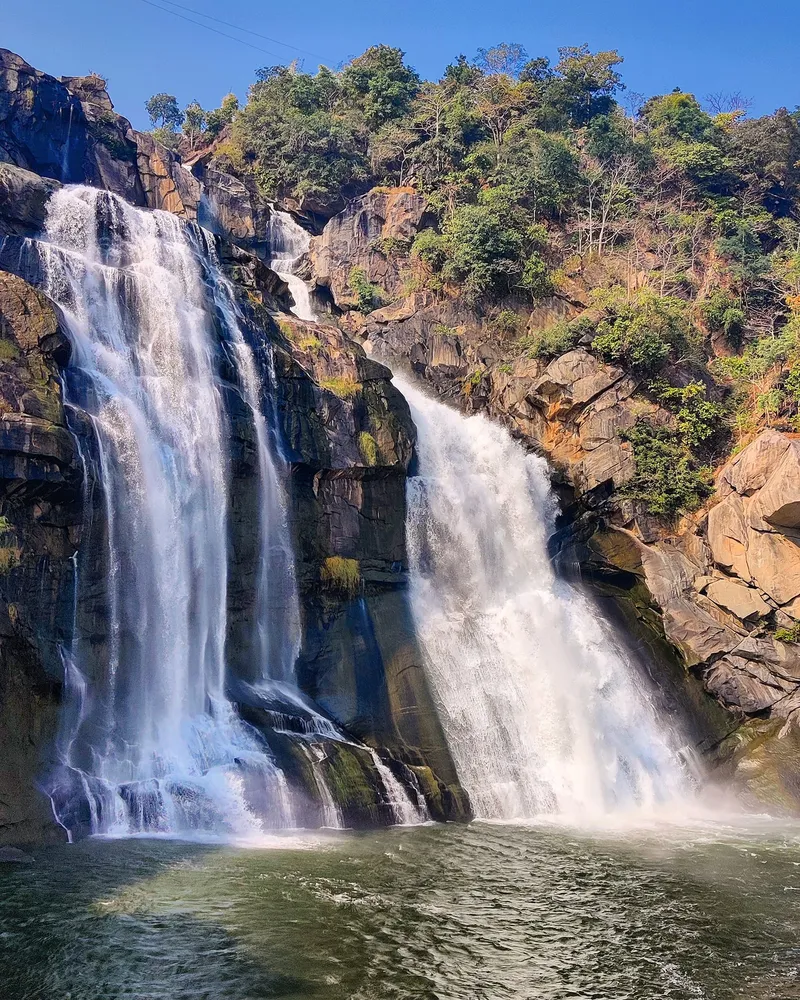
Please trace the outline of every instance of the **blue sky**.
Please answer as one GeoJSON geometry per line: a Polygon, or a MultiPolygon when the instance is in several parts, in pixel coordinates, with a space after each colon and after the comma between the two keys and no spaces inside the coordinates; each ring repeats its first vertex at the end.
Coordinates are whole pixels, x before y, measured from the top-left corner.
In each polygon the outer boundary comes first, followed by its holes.
{"type": "MultiPolygon", "coordinates": [[[[182,5],[243,26],[285,44],[243,34],[216,22],[205,22],[220,31],[242,38],[269,53],[242,45],[153,7],[164,0],[0,0],[0,46],[16,51],[36,67],[54,75],[78,75],[93,71],[106,76],[116,108],[140,127],[148,126],[142,103],[157,90],[176,94],[182,105],[194,99],[211,108],[231,89],[243,98],[256,68],[301,57],[307,70],[322,61],[333,67],[378,41],[400,46],[423,77],[438,78],[446,64],[461,51],[471,57],[479,49],[503,41],[521,41],[531,55],[556,56],[557,46],[588,42],[592,48],[617,48],[624,57],[623,77],[630,89],[649,95],[679,86],[702,97],[710,92],[739,90],[754,99],[752,114],[769,113],[782,104],[792,109],[800,103],[800,4],[794,0],[673,0],[661,3],[644,0],[609,0],[589,3],[582,0],[398,0],[392,3],[358,0],[272,4],[257,0],[179,0],[182,5]]],[[[187,10],[177,11],[185,17],[203,20],[187,10]]]]}

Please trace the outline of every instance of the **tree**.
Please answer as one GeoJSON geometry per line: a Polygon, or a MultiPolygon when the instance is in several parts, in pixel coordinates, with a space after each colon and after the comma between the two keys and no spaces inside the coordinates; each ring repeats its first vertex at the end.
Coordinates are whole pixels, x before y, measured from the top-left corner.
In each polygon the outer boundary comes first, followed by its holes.
{"type": "Polygon", "coordinates": [[[164,93],[153,95],[144,105],[149,116],[153,128],[161,127],[170,131],[174,131],[181,126],[184,116],[179,107],[175,96],[164,93]]]}
{"type": "Polygon", "coordinates": [[[620,75],[615,68],[623,62],[622,58],[616,50],[609,50],[592,53],[587,44],[559,48],[559,61],[555,68],[556,78],[551,88],[558,103],[574,125],[588,123],[596,114],[607,114],[613,106],[613,96],[616,91],[623,88],[620,75]]]}
{"type": "Polygon", "coordinates": [[[206,113],[202,108],[199,103],[195,100],[186,107],[184,114],[183,127],[183,131],[189,142],[190,146],[190,150],[194,151],[197,140],[202,136],[205,128],[206,118],[206,113]]]}
{"type": "Polygon", "coordinates": [[[523,46],[518,43],[510,43],[502,42],[488,49],[480,48],[474,60],[476,66],[489,75],[506,75],[515,79],[527,64],[528,56],[523,46]]]}
{"type": "Polygon", "coordinates": [[[371,129],[376,129],[388,121],[402,117],[408,112],[412,101],[420,88],[420,78],[414,70],[406,66],[402,50],[385,45],[375,45],[345,66],[341,79],[343,91],[353,107],[361,113],[367,126],[371,129]]]}
{"type": "Polygon", "coordinates": [[[226,126],[232,122],[239,110],[239,101],[235,94],[230,93],[223,98],[220,107],[209,112],[206,121],[206,130],[212,137],[216,137],[226,126]]]}
{"type": "Polygon", "coordinates": [[[477,86],[476,108],[490,135],[494,149],[495,165],[500,166],[505,135],[522,112],[524,104],[524,89],[507,75],[483,76],[477,86]]]}

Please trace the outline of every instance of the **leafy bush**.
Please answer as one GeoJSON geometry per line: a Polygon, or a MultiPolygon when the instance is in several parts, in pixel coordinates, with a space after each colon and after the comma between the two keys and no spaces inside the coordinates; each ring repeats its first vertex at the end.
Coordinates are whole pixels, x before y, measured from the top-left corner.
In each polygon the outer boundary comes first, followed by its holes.
{"type": "Polygon", "coordinates": [[[348,399],[353,398],[362,388],[361,383],[355,380],[352,376],[345,375],[343,376],[330,376],[321,378],[318,383],[321,388],[331,392],[339,398],[348,399]]]}
{"type": "Polygon", "coordinates": [[[620,489],[620,495],[642,503],[648,512],[656,516],[671,517],[697,509],[713,491],[711,470],[698,464],[682,440],[681,432],[665,427],[657,427],[645,420],[639,420],[631,429],[622,433],[622,438],[633,445],[635,472],[631,480],[620,489]]]}
{"type": "Polygon", "coordinates": [[[605,359],[618,363],[642,374],[653,374],[665,365],[672,351],[682,354],[691,351],[698,342],[697,334],[688,318],[686,302],[667,296],[659,296],[645,289],[629,299],[619,287],[595,296],[596,303],[604,308],[607,314],[597,327],[597,334],[591,347],[605,359]]]}
{"type": "Polygon", "coordinates": [[[774,633],[776,640],[787,643],[800,643],[800,622],[796,622],[789,627],[777,629],[774,633]]]}
{"type": "Polygon", "coordinates": [[[545,358],[557,357],[573,349],[582,335],[582,331],[579,325],[565,321],[559,321],[550,326],[534,333],[528,338],[529,342],[526,352],[530,357],[545,358]]]}
{"type": "Polygon", "coordinates": [[[723,404],[708,399],[706,384],[695,380],[683,387],[673,387],[662,381],[651,384],[651,390],[662,403],[675,414],[677,427],[685,443],[693,448],[703,444],[719,431],[726,414],[726,408],[723,404]]]}
{"type": "Polygon", "coordinates": [[[357,308],[361,313],[368,314],[382,304],[385,294],[379,285],[369,281],[363,267],[353,267],[349,275],[349,285],[357,300],[357,308]]]}
{"type": "Polygon", "coordinates": [[[729,292],[717,289],[699,303],[699,309],[705,323],[712,332],[722,332],[732,344],[736,345],[740,343],[745,323],[745,314],[740,300],[733,297],[729,292]]]}

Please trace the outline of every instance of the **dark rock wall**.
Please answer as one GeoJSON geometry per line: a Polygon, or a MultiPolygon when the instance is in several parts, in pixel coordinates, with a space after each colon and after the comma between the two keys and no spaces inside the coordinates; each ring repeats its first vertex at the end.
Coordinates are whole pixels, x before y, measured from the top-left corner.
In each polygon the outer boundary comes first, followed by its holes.
{"type": "Polygon", "coordinates": [[[64,363],[70,351],[52,307],[44,297],[20,279],[0,271],[0,595],[0,843],[40,842],[64,838],[64,832],[54,821],[49,801],[38,789],[38,782],[50,766],[58,720],[64,673],[62,654],[70,645],[74,621],[75,566],[72,558],[80,542],[83,522],[82,475],[73,439],[67,428],[59,378],[59,365],[64,363]]]}

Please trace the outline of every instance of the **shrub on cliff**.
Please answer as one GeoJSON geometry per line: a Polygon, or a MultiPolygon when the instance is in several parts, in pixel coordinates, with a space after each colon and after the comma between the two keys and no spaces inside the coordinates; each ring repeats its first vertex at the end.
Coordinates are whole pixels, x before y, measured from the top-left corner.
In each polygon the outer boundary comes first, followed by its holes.
{"type": "Polygon", "coordinates": [[[698,462],[687,447],[679,430],[666,427],[657,427],[645,420],[639,420],[632,428],[622,434],[623,439],[633,446],[635,474],[619,491],[621,496],[641,503],[649,513],[661,517],[672,517],[697,509],[713,491],[712,471],[698,462]]]}
{"type": "Polygon", "coordinates": [[[699,338],[689,319],[686,302],[666,296],[660,296],[646,289],[629,296],[623,289],[617,287],[610,290],[597,293],[594,298],[595,305],[604,309],[606,316],[597,324],[597,333],[591,347],[606,360],[628,367],[641,374],[652,374],[663,368],[669,359],[687,355],[697,348],[699,338]]]}

